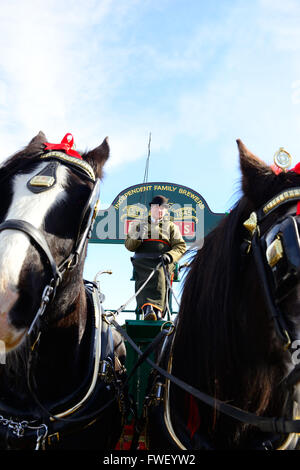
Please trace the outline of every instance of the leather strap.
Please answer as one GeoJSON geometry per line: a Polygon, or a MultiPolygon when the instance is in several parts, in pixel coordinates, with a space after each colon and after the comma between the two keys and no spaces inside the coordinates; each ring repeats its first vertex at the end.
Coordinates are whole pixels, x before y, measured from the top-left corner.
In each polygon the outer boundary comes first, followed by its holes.
{"type": "Polygon", "coordinates": [[[51,253],[47,242],[42,233],[38,229],[28,222],[26,221],[14,219],[8,219],[0,225],[0,231],[7,230],[16,230],[21,231],[34,241],[43,252],[47,259],[51,268],[54,279],[61,278],[61,275],[51,253]]]}

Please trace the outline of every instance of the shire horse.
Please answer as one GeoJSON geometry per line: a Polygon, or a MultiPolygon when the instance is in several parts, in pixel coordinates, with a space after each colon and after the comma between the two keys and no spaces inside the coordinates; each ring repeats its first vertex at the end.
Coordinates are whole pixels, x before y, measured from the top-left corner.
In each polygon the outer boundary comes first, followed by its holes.
{"type": "Polygon", "coordinates": [[[211,449],[216,450],[297,449],[299,432],[298,410],[300,371],[298,353],[300,329],[300,286],[299,282],[300,266],[300,163],[292,170],[278,172],[255,156],[238,140],[241,174],[242,196],[233,208],[205,238],[203,247],[194,253],[185,278],[179,313],[175,323],[175,331],[165,339],[157,364],[171,375],[166,377],[160,370],[152,372],[150,391],[146,400],[148,449],[155,450],[211,449]],[[181,384],[175,383],[174,378],[181,380],[181,384]]]}
{"type": "Polygon", "coordinates": [[[126,404],[122,387],[124,372],[125,347],[117,332],[102,320],[100,300],[95,284],[83,281],[83,270],[88,238],[95,217],[103,166],[109,156],[109,147],[107,139],[95,149],[82,153],[75,151],[71,134],[67,134],[60,144],[49,144],[41,131],[24,149],[16,153],[0,166],[0,343],[5,350],[0,366],[0,449],[113,449],[120,436],[126,404]]]}

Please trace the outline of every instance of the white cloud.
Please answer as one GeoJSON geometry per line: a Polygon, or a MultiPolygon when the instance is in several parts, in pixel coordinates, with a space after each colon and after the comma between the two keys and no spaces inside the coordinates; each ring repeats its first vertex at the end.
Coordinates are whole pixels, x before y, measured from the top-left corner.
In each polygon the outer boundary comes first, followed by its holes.
{"type": "Polygon", "coordinates": [[[223,24],[224,28],[223,33],[217,28],[218,41],[214,43],[215,51],[211,53],[217,60],[209,74],[209,79],[183,92],[178,101],[179,126],[185,134],[198,138],[204,145],[209,141],[218,153],[212,157],[218,159],[223,167],[235,171],[236,165],[235,138],[242,138],[248,147],[267,161],[271,163],[274,152],[280,146],[286,146],[296,161],[300,160],[300,141],[299,137],[300,121],[299,88],[300,71],[297,51],[300,46],[299,23],[300,5],[294,2],[287,3],[263,1],[253,3],[245,9],[245,3],[239,2],[229,13],[223,24]],[[228,36],[229,29],[232,33],[231,41],[228,36]],[[297,24],[297,30],[293,27],[297,24]]]}
{"type": "Polygon", "coordinates": [[[300,14],[300,4],[291,0],[285,2],[265,0],[249,2],[233,2],[218,20],[212,17],[205,23],[200,19],[176,39],[175,29],[167,49],[161,49],[158,42],[154,44],[146,40],[139,41],[129,32],[134,30],[139,21],[146,21],[147,13],[160,10],[163,16],[173,3],[130,0],[115,1],[111,0],[60,1],[56,0],[19,0],[1,4],[0,18],[0,160],[22,146],[40,129],[44,130],[49,141],[58,141],[66,131],[73,132],[78,148],[93,147],[109,134],[112,154],[108,166],[112,167],[146,156],[149,131],[153,133],[152,150],[159,152],[172,146],[178,135],[197,138],[200,143],[211,143],[221,152],[213,157],[219,159],[224,168],[234,168],[236,154],[230,155],[235,147],[235,138],[241,137],[249,147],[267,159],[279,145],[284,145],[300,156],[298,140],[300,121],[300,104],[294,100],[298,92],[295,84],[300,78],[297,51],[300,45],[298,26],[300,14]],[[168,87],[175,92],[165,97],[160,91],[168,87]],[[138,85],[142,86],[147,103],[140,97],[138,85]]]}
{"type": "Polygon", "coordinates": [[[20,0],[1,4],[0,14],[0,101],[1,134],[5,135],[8,143],[5,147],[1,146],[0,155],[2,159],[10,152],[14,151],[41,129],[45,131],[49,141],[57,141],[64,132],[71,131],[76,133],[78,147],[85,146],[93,134],[97,144],[105,135],[105,122],[108,111],[107,103],[118,81],[113,78],[117,73],[119,65],[117,61],[110,59],[109,52],[105,50],[105,42],[104,31],[108,32],[107,16],[114,14],[113,26],[116,36],[126,11],[134,2],[121,2],[118,6],[110,0],[76,2],[72,1],[57,1],[20,0]],[[13,135],[15,144],[13,149],[9,147],[13,135]]]}

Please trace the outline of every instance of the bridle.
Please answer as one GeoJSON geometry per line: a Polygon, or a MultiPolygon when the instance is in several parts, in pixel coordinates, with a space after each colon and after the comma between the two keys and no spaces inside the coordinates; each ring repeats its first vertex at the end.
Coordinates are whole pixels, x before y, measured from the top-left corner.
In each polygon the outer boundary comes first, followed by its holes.
{"type": "Polygon", "coordinates": [[[290,213],[282,216],[273,225],[268,226],[268,218],[271,213],[280,207],[300,199],[300,188],[296,187],[283,191],[266,203],[256,212],[252,212],[249,218],[244,222],[244,226],[248,231],[249,238],[244,241],[242,245],[242,251],[248,255],[252,251],[254,260],[256,265],[266,304],[270,317],[273,321],[277,335],[284,348],[288,350],[292,344],[294,339],[288,325],[284,314],[281,308],[281,303],[291,292],[296,286],[300,276],[300,239],[296,213],[290,213]]]}
{"type": "Polygon", "coordinates": [[[86,204],[82,213],[79,217],[78,233],[70,253],[64,261],[58,266],[55,261],[45,237],[42,232],[27,221],[16,219],[9,219],[0,224],[0,231],[9,230],[16,230],[25,233],[29,238],[31,242],[46,260],[49,269],[51,273],[51,278],[44,288],[41,300],[40,306],[26,334],[30,335],[37,321],[44,313],[48,305],[52,302],[55,297],[57,288],[61,283],[66,272],[76,267],[80,258],[83,253],[86,242],[91,235],[93,225],[97,212],[97,208],[100,192],[100,180],[96,177],[93,169],[86,161],[67,155],[63,152],[59,151],[52,151],[39,154],[39,160],[50,162],[44,169],[28,181],[27,186],[34,193],[50,190],[56,183],[56,172],[60,164],[69,167],[73,171],[92,183],[92,189],[86,204]]]}

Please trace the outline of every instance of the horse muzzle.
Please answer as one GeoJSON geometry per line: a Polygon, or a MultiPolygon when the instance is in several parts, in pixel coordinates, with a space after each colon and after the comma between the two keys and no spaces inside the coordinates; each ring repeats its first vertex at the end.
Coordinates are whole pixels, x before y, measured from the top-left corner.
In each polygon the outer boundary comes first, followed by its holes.
{"type": "Polygon", "coordinates": [[[17,329],[11,325],[7,314],[0,314],[0,342],[5,346],[0,350],[4,349],[5,353],[9,352],[15,349],[19,346],[22,341],[26,331],[23,327],[22,329],[17,329]]]}

